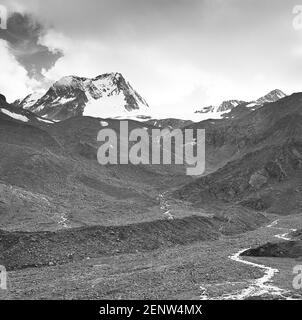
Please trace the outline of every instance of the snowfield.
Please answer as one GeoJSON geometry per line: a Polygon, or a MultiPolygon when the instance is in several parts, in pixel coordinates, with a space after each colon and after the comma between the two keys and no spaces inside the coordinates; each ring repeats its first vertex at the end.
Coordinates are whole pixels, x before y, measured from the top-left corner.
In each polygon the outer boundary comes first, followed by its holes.
{"type": "Polygon", "coordinates": [[[23,122],[27,122],[30,120],[27,117],[20,114],[14,113],[6,109],[1,108],[1,112],[9,116],[10,117],[23,122]]]}

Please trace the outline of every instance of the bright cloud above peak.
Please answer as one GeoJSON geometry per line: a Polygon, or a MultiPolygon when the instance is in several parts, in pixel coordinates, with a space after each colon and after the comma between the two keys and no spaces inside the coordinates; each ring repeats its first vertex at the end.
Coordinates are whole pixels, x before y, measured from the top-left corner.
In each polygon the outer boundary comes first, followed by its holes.
{"type": "Polygon", "coordinates": [[[17,99],[25,96],[29,93],[34,90],[40,90],[40,83],[37,81],[29,77],[27,72],[24,67],[19,64],[11,53],[5,40],[0,40],[0,89],[1,93],[5,94],[7,100],[12,102],[17,99]]]}

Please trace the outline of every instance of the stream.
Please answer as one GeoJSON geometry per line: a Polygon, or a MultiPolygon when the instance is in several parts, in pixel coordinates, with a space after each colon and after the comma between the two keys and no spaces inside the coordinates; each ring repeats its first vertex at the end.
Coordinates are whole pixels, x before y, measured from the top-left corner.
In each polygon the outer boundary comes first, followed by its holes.
{"type": "MultiPolygon", "coordinates": [[[[202,292],[201,297],[200,295],[201,300],[242,300],[253,297],[259,297],[267,295],[287,300],[290,300],[289,295],[290,291],[280,288],[272,284],[272,279],[279,271],[278,269],[244,260],[240,255],[251,248],[247,248],[245,249],[241,249],[233,255],[229,256],[229,259],[243,264],[262,269],[264,271],[264,275],[260,279],[251,280],[249,286],[245,289],[228,294],[224,294],[221,296],[213,297],[209,298],[206,287],[200,286],[202,292]]],[[[284,228],[277,227],[279,219],[274,221],[266,227],[284,231],[282,233],[274,236],[276,238],[288,241],[291,240],[288,236],[290,232],[296,231],[296,229],[292,229],[284,228]]],[[[233,284],[233,285],[238,284],[238,282],[233,284]]],[[[227,284],[232,285],[232,282],[227,284]]]]}

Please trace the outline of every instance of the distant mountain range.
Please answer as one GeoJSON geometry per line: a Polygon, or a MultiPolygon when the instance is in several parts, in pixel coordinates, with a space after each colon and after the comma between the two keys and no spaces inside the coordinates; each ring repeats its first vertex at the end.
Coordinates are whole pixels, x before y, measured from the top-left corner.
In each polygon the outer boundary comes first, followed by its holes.
{"type": "Polygon", "coordinates": [[[15,101],[14,104],[47,119],[59,121],[80,115],[99,117],[114,117],[144,114],[148,113],[149,109],[148,103],[133,88],[127,80],[119,73],[103,74],[92,79],[73,76],[64,77],[53,84],[45,94],[32,93],[23,99],[15,101]]]}
{"type": "Polygon", "coordinates": [[[225,113],[229,112],[233,109],[238,106],[243,105],[250,108],[254,108],[254,109],[262,106],[266,103],[270,103],[275,102],[287,96],[286,95],[286,94],[281,91],[282,90],[276,89],[264,96],[254,101],[248,102],[240,100],[230,100],[224,101],[218,106],[209,106],[205,107],[200,110],[195,111],[195,113],[207,114],[216,113],[225,113]]]}
{"type": "Polygon", "coordinates": [[[45,93],[32,93],[24,98],[15,101],[14,105],[25,110],[31,111],[41,119],[53,121],[62,121],[77,116],[89,116],[102,118],[121,119],[126,119],[140,121],[147,121],[147,123],[159,127],[165,127],[178,128],[183,127],[189,123],[186,121],[199,121],[212,118],[233,117],[240,113],[253,111],[267,103],[275,102],[285,97],[285,93],[278,89],[271,91],[266,95],[254,101],[247,102],[242,100],[230,100],[224,101],[218,106],[208,106],[187,115],[187,118],[183,117],[178,119],[165,116],[155,113],[146,101],[131,85],[124,77],[121,73],[106,73],[93,78],[89,78],[74,76],[67,76],[54,83],[45,93]],[[236,108],[236,113],[230,112],[236,108]],[[237,108],[238,107],[244,107],[244,109],[237,108]]]}

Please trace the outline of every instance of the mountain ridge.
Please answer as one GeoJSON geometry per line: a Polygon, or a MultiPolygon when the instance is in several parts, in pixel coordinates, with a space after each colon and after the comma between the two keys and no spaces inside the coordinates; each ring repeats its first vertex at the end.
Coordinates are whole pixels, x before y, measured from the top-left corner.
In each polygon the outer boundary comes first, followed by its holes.
{"type": "Polygon", "coordinates": [[[248,102],[247,101],[232,99],[234,100],[226,100],[222,102],[219,106],[213,106],[213,105],[205,107],[199,110],[195,111],[195,113],[207,114],[208,113],[227,113],[231,111],[235,108],[239,106],[243,105],[249,108],[256,108],[261,107],[266,103],[276,102],[277,101],[287,96],[286,94],[279,89],[274,89],[267,94],[261,97],[256,100],[248,102]]]}

